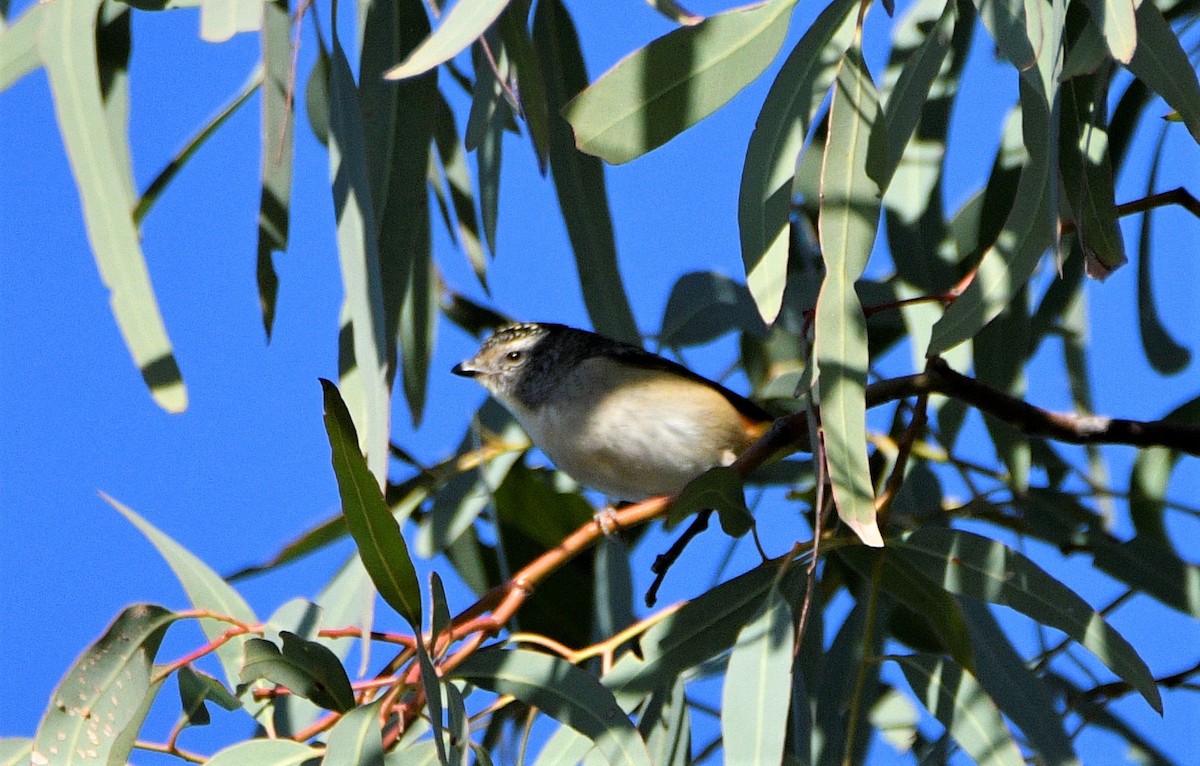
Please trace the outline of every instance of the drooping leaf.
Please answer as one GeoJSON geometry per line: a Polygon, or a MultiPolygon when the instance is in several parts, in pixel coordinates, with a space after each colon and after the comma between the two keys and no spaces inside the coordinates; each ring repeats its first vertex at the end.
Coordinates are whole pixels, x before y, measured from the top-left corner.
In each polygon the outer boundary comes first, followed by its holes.
{"type": "Polygon", "coordinates": [[[41,66],[41,55],[39,51],[39,40],[45,12],[43,4],[33,4],[26,8],[17,20],[6,28],[0,29],[0,92],[5,91],[23,77],[41,66]]]}
{"type": "Polygon", "coordinates": [[[201,13],[200,24],[200,38],[207,42],[216,43],[228,41],[237,33],[258,31],[263,27],[264,3],[260,0],[199,0],[201,13]]]}
{"type": "Polygon", "coordinates": [[[649,754],[636,729],[613,698],[611,693],[590,674],[556,657],[527,650],[516,649],[504,651],[494,650],[477,652],[466,659],[450,673],[455,678],[460,678],[499,694],[510,694],[570,726],[591,739],[611,764],[650,764],[649,754]]]}
{"type": "Polygon", "coordinates": [[[436,30],[401,62],[385,73],[385,78],[396,80],[419,75],[449,60],[464,50],[489,28],[508,4],[510,0],[477,0],[473,2],[456,2],[436,30]]]}
{"type": "Polygon", "coordinates": [[[865,316],[854,285],[864,271],[875,240],[880,212],[879,188],[865,174],[869,137],[877,108],[875,89],[859,49],[853,47],[839,66],[830,112],[830,125],[822,169],[819,232],[826,273],[816,304],[814,355],[816,359],[823,434],[830,480],[839,517],[870,547],[884,545],[875,518],[874,495],[866,451],[865,390],[869,361],[865,316]]]}
{"type": "Polygon", "coordinates": [[[549,117],[550,161],[556,192],[576,261],[584,302],[594,329],[602,335],[638,345],[641,340],[618,268],[615,240],[601,161],[576,149],[570,126],[560,114],[564,105],[587,85],[587,75],[576,29],[561,0],[539,0],[534,13],[533,41],[543,72],[549,117]]]}
{"type": "Polygon", "coordinates": [[[335,36],[330,62],[330,117],[329,166],[337,228],[338,251],[344,291],[339,337],[339,383],[355,422],[362,424],[359,446],[379,487],[386,481],[390,421],[388,362],[389,355],[376,218],[366,161],[364,130],[356,87],[346,56],[335,36]]]}
{"type": "Polygon", "coordinates": [[[198,726],[208,725],[211,719],[206,703],[212,701],[228,711],[238,710],[241,706],[240,700],[228,691],[222,683],[212,676],[185,665],[176,673],[183,713],[189,725],[198,726]]]}
{"type": "Polygon", "coordinates": [[[260,195],[256,268],[259,297],[264,327],[268,340],[272,333],[278,289],[278,279],[272,259],[275,252],[287,250],[293,161],[293,142],[294,126],[291,30],[287,0],[273,0],[262,4],[263,12],[262,37],[264,76],[263,80],[261,157],[260,164],[260,195]]]}
{"type": "MultiPolygon", "coordinates": [[[[1171,336],[1160,317],[1152,281],[1152,210],[1148,210],[1143,214],[1139,229],[1137,269],[1138,310],[1138,323],[1143,349],[1147,359],[1155,370],[1163,375],[1178,374],[1191,363],[1191,352],[1171,336]]],[[[1156,187],[1159,168],[1163,157],[1163,148],[1167,134],[1167,127],[1163,126],[1160,130],[1146,184],[1147,195],[1152,194],[1156,187]]]]}
{"type": "Polygon", "coordinates": [[[575,132],[575,141],[580,150],[614,164],[625,163],[661,145],[724,105],[766,69],[779,51],[785,37],[795,0],[768,0],[760,4],[711,16],[698,24],[678,28],[625,58],[565,106],[564,114],[575,132]]]}
{"type": "Polygon", "coordinates": [[[1136,24],[1134,13],[1137,3],[1132,0],[1085,0],[1094,24],[1100,28],[1107,47],[1113,58],[1125,64],[1129,63],[1136,50],[1138,42],[1136,24]]]}
{"type": "Polygon", "coordinates": [[[1025,760],[994,703],[973,677],[947,659],[927,654],[917,654],[898,658],[899,665],[914,692],[927,708],[946,728],[950,735],[976,763],[991,766],[1021,766],[1025,760]]]}
{"type": "Polygon", "coordinates": [[[780,312],[786,281],[791,236],[792,184],[797,159],[815,116],[833,79],[837,64],[848,47],[854,27],[850,11],[858,6],[851,0],[837,0],[824,9],[790,53],[771,86],[748,143],[739,192],[738,215],[743,262],[747,278],[747,285],[763,321],[772,323],[780,312]]]}
{"type": "Polygon", "coordinates": [[[421,606],[417,576],[396,519],[392,516],[359,448],[354,423],[335,386],[322,378],[325,407],[325,424],[332,451],[334,470],[337,477],[343,512],[364,564],[384,600],[416,629],[421,627],[421,606]]]}
{"type": "Polygon", "coordinates": [[[792,683],[793,648],[795,632],[792,610],[776,586],[767,592],[758,615],[740,631],[729,661],[722,693],[721,727],[726,761],[732,763],[781,763],[783,756],[792,683]]]}
{"type": "Polygon", "coordinates": [[[155,677],[153,662],[166,630],[179,616],[164,608],[151,604],[138,604],[125,608],[98,640],[82,653],[56,688],[36,734],[31,757],[31,763],[74,765],[92,762],[125,763],[132,749],[135,738],[164,679],[155,677]]]}
{"type": "Polygon", "coordinates": [[[159,310],[140,243],[140,238],[130,214],[133,204],[122,183],[113,182],[132,171],[119,165],[115,142],[126,138],[109,135],[100,90],[95,37],[99,0],[65,0],[47,7],[42,16],[39,52],[49,77],[60,128],[79,193],[92,250],[102,279],[109,290],[112,309],[125,342],[157,404],[170,413],[186,410],[187,393],[159,310]]]}
{"type": "MultiPolygon", "coordinates": [[[[102,492],[102,497],[146,536],[170,567],[184,589],[193,608],[228,616],[244,624],[255,624],[258,620],[246,601],[222,578],[197,557],[132,510],[102,492]]],[[[230,686],[237,684],[242,658],[242,648],[248,636],[236,636],[215,650],[230,686]]],[[[226,622],[205,618],[199,621],[201,629],[210,641],[218,638],[231,626],[226,622]]]]}
{"type": "Polygon", "coordinates": [[[1195,68],[1188,58],[1178,38],[1155,4],[1142,2],[1136,9],[1137,46],[1128,65],[1129,70],[1161,97],[1176,111],[1194,139],[1200,142],[1200,82],[1195,68]]]}
{"type": "Polygon", "coordinates": [[[915,566],[952,593],[1006,605],[1045,625],[1056,628],[1091,651],[1107,667],[1137,690],[1156,711],[1161,711],[1161,696],[1151,673],[1133,647],[1081,598],[1030,560],[999,542],[962,531],[926,527],[896,543],[897,550],[915,566]]]}

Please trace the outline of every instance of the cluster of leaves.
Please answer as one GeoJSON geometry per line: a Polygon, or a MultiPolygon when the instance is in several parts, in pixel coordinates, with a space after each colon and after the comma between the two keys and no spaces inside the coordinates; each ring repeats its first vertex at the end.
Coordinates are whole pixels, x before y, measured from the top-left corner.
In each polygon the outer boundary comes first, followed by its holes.
{"type": "MultiPolygon", "coordinates": [[[[943,761],[956,746],[979,763],[1074,762],[1068,719],[1110,729],[1159,762],[1169,762],[1106,705],[1131,690],[1161,712],[1159,683],[1131,645],[1090,605],[1003,539],[1033,540],[1082,554],[1126,589],[1198,618],[1200,606],[1185,585],[1199,575],[1165,534],[1164,514],[1184,510],[1164,495],[1180,452],[1163,446],[1140,452],[1124,491],[1114,488],[1098,446],[1072,453],[1002,416],[984,418],[1001,468],[961,457],[958,437],[973,400],[909,390],[882,429],[868,431],[869,378],[885,376],[878,360],[898,346],[969,369],[998,396],[1023,397],[1028,359],[1056,337],[1078,412],[1091,413],[1084,275],[1103,276],[1126,261],[1112,182],[1158,95],[1172,112],[1160,130],[1186,130],[1200,141],[1200,84],[1175,28],[1197,18],[1196,0],[997,2],[915,0],[898,24],[881,86],[864,64],[862,29],[869,2],[833,0],[802,35],[778,71],[748,146],[738,206],[747,283],[696,272],[675,285],[657,339],[675,349],[738,333],[743,367],[758,395],[820,428],[816,467],[792,459],[761,467],[749,483],[787,486],[803,544],[682,604],[635,618],[627,552],[598,532],[585,497],[522,459],[528,443],[495,404],[484,405],[455,455],[388,484],[392,390],[397,375],[414,421],[420,419],[438,312],[476,332],[501,318],[442,285],[430,245],[434,217],[441,217],[486,285],[488,249],[494,251],[503,132],[523,126],[540,166],[553,174],[593,326],[610,337],[640,341],[618,271],[600,161],[631,162],[711,114],[773,65],[786,39],[796,0],[772,0],[702,19],[664,1],[655,5],[681,24],[589,85],[572,19],[560,0],[459,1],[433,31],[420,0],[360,4],[357,81],[334,25],[305,89],[309,123],[327,146],[345,293],[339,385],[325,384],[326,420],[344,513],[304,533],[260,569],[296,559],[350,533],[359,550],[313,602],[290,602],[264,623],[230,584],[127,508],[113,504],[149,537],[186,587],[191,611],[139,604],[125,611],[65,676],[34,739],[0,742],[3,760],[124,762],[164,681],[177,676],[184,717],[159,750],[199,761],[175,742],[185,726],[208,722],[207,701],[249,713],[269,736],[236,743],[208,760],[220,764],[488,759],[506,745],[517,749],[538,710],[561,724],[540,743],[544,764],[598,757],[613,763],[690,762],[721,749],[728,762],[864,762],[873,732],[895,734],[920,757],[943,761]],[[986,187],[955,211],[943,211],[941,183],[951,112],[976,24],[985,27],[1021,85],[986,187]],[[436,576],[423,599],[409,551],[442,556],[481,601],[453,616],[436,576]],[[1062,643],[1023,655],[987,605],[1002,605],[1066,636],[1062,643]],[[180,661],[154,664],[165,631],[179,619],[197,619],[208,642],[180,661]],[[371,677],[351,682],[345,661],[354,639],[399,648],[371,677]],[[697,683],[722,676],[718,735],[699,741],[697,683]],[[1081,647],[1119,680],[1088,685],[1061,667],[1081,647]],[[473,100],[462,137],[434,70],[440,66],[473,100]],[[1137,535],[1124,543],[1110,536],[1103,503],[1125,499],[1137,535]],[[412,627],[408,635],[371,632],[376,593],[412,627]],[[1030,279],[1047,249],[1060,254],[1061,275],[1041,290],[1030,279]],[[881,242],[892,259],[890,278],[863,279],[868,258],[881,242]],[[928,738],[915,703],[943,724],[945,735],[928,738]],[[820,640],[847,595],[851,605],[827,646],[820,640]],[[209,653],[221,663],[223,681],[192,666],[209,653]],[[967,503],[950,500],[950,477],[969,490],[967,503]],[[883,678],[884,664],[896,664],[908,688],[883,678]],[[832,508],[854,535],[823,523],[832,508]],[[472,74],[453,63],[469,46],[472,74]]],[[[262,180],[257,265],[265,328],[270,333],[278,284],[271,257],[286,246],[292,132],[289,15],[286,2],[191,0],[134,3],[140,12],[199,5],[206,40],[258,29],[265,55],[243,91],[140,196],[129,173],[126,76],[133,10],[116,0],[60,0],[30,7],[0,35],[0,89],[41,65],[48,73],[98,267],[132,356],[164,409],[182,410],[187,396],[147,275],[136,228],[180,165],[257,88],[263,93],[262,180]]],[[[1191,356],[1165,332],[1154,311],[1145,223],[1138,257],[1142,325],[1149,362],[1163,374],[1183,370],[1191,356]]],[[[684,510],[741,503],[736,477],[722,473],[680,500],[684,510]]],[[[630,532],[667,509],[659,499],[619,512],[630,532]]],[[[1170,428],[1200,423],[1200,397],[1163,416],[1170,428]]]]}

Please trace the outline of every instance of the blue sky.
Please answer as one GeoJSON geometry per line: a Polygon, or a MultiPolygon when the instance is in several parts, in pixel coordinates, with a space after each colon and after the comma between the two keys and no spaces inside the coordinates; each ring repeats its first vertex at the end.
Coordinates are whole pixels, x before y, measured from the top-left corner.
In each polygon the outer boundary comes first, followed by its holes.
{"type": "MultiPolygon", "coordinates": [[[[338,508],[321,415],[319,376],[336,378],[336,340],[341,296],[326,154],[299,118],[290,249],[275,259],[281,282],[275,335],[268,346],[263,335],[254,278],[254,245],[258,191],[258,101],[256,97],[208,142],[165,194],[145,223],[143,244],[164,317],[189,389],[190,408],[173,417],[155,407],[126,353],[90,254],[74,186],[57,131],[45,77],[39,71],[0,95],[0,420],[8,450],[0,474],[0,675],[9,691],[0,697],[0,736],[32,735],[52,689],[73,659],[125,605],[140,600],[184,608],[184,595],[149,544],[98,497],[100,489],[135,509],[221,572],[254,563],[338,508]]],[[[735,201],[746,142],[770,80],[766,75],[717,115],[660,150],[607,173],[621,263],[641,331],[657,330],[671,285],[687,270],[713,270],[741,277],[735,201]]],[[[240,88],[258,56],[258,39],[245,35],[219,46],[198,41],[196,12],[135,13],[132,117],[135,176],[143,187],[201,123],[240,88]]],[[[481,292],[463,257],[435,224],[435,255],[450,285],[516,317],[588,324],[550,181],[539,176],[526,139],[507,136],[497,257],[492,267],[490,299],[481,292]]],[[[1167,381],[1148,371],[1137,334],[1133,264],[1089,289],[1097,410],[1106,414],[1152,419],[1196,395],[1197,363],[1167,381]]],[[[964,95],[956,112],[946,196],[952,208],[984,182],[1016,80],[1011,70],[994,66],[988,40],[978,40],[965,78],[977,87],[964,95]]],[[[414,432],[404,406],[395,407],[393,439],[428,463],[450,454],[466,428],[463,413],[482,402],[482,390],[447,371],[476,346],[470,336],[443,322],[433,366],[425,424],[414,432]]],[[[1171,209],[1156,215],[1154,278],[1167,330],[1195,353],[1200,350],[1199,222],[1171,209]]],[[[615,15],[605,4],[572,3],[592,78],[671,26],[643,3],[629,2],[615,15]]],[[[1194,622],[1139,601],[1113,618],[1159,675],[1194,663],[1200,630],[1194,622]]],[[[287,599],[314,594],[352,548],[345,542],[332,551],[239,586],[263,618],[287,599]]],[[[1195,692],[1168,693],[1162,720],[1133,698],[1118,704],[1152,740],[1180,759],[1191,754],[1200,713],[1195,692]]],[[[1161,170],[1159,190],[1196,182],[1200,152],[1181,128],[1167,140],[1173,161],[1161,170]]],[[[1090,575],[1085,562],[1070,561],[1060,569],[1094,605],[1115,593],[1111,584],[1090,575]]],[[[1140,197],[1152,135],[1141,135],[1129,176],[1119,179],[1118,200],[1140,197]]],[[[689,352],[685,360],[703,374],[720,375],[737,353],[730,344],[689,352]]],[[[1036,374],[1050,365],[1036,363],[1030,399],[1050,407],[1067,407],[1062,381],[1036,374]]],[[[878,80],[890,20],[877,8],[870,19],[867,60],[878,80]]],[[[1197,504],[1200,470],[1193,459],[1182,462],[1170,495],[1197,504]]],[[[1109,737],[1094,734],[1080,740],[1085,763],[1121,763],[1109,737]]],[[[198,633],[173,629],[161,657],[173,658],[197,645],[198,633]]],[[[1196,540],[1197,522],[1175,514],[1169,520],[1177,539],[1196,540]]],[[[311,27],[305,26],[299,71],[306,76],[315,53],[311,27]]],[[[793,21],[791,43],[821,6],[802,7],[793,21]]],[[[1116,476],[1126,475],[1132,451],[1111,450],[1116,476]]],[[[690,595],[685,583],[669,581],[663,602],[690,595]]],[[[166,692],[154,721],[173,720],[166,692]]],[[[1137,221],[1126,221],[1127,244],[1133,253],[1137,221]]],[[[211,752],[202,733],[187,744],[211,752]]],[[[642,566],[636,581],[643,590],[649,575],[642,566]]]]}

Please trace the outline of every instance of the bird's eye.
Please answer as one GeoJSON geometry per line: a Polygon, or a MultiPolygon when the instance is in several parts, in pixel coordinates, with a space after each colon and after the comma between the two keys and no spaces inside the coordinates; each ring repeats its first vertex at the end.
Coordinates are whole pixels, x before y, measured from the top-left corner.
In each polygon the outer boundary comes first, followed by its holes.
{"type": "Polygon", "coordinates": [[[523,356],[523,352],[514,350],[507,353],[506,357],[509,361],[514,362],[519,361],[523,356]]]}

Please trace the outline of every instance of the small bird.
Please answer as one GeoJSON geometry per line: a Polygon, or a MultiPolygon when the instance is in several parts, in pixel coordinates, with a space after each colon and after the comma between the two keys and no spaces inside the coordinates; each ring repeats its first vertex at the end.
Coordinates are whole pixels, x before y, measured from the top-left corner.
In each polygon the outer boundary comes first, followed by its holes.
{"type": "Polygon", "coordinates": [[[688,482],[712,467],[727,465],[767,429],[773,417],[759,405],[675,363],[637,347],[584,330],[553,323],[525,323],[503,326],[484,342],[476,355],[451,369],[454,374],[473,378],[516,417],[535,444],[562,470],[582,484],[606,494],[610,499],[631,501],[678,493],[688,482]]]}

